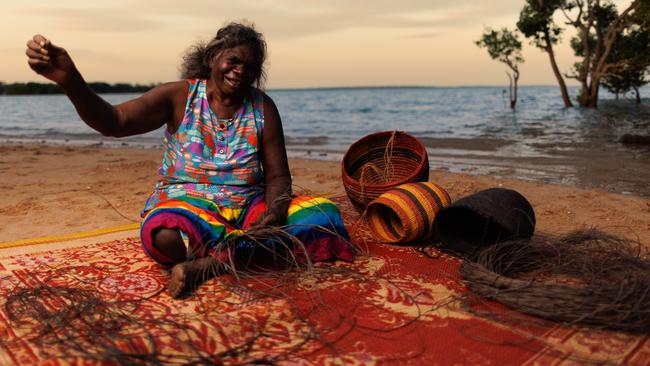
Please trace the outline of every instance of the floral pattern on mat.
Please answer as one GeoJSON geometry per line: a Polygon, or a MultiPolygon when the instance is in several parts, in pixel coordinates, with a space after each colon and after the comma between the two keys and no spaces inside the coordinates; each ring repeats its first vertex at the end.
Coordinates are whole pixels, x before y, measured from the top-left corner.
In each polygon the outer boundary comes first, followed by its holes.
{"type": "MultiPolygon", "coordinates": [[[[369,255],[360,257],[354,263],[334,262],[317,264],[312,273],[260,274],[238,280],[229,275],[211,280],[199,289],[196,295],[184,300],[174,300],[167,295],[168,273],[145,256],[137,238],[98,243],[94,245],[0,258],[0,292],[4,301],[0,313],[0,364],[108,364],[124,362],[102,340],[119,339],[114,344],[124,351],[158,357],[159,362],[182,363],[187,362],[236,364],[262,362],[298,365],[429,365],[444,364],[498,365],[513,364],[540,365],[564,365],[595,361],[639,365],[650,364],[650,343],[648,337],[557,326],[536,322],[514,326],[477,317],[463,307],[458,299],[466,290],[459,276],[457,259],[431,250],[432,259],[410,247],[383,245],[362,240],[365,228],[346,198],[337,200],[355,242],[367,248],[369,255]],[[68,325],[49,329],[49,334],[38,339],[38,331],[44,331],[44,323],[15,318],[31,311],[32,304],[16,302],[16,293],[40,288],[67,289],[82,289],[84,295],[104,301],[91,311],[121,315],[110,328],[103,319],[104,338],[83,332],[84,323],[71,318],[68,325]],[[62,346],[51,340],[62,339],[64,335],[73,336],[70,342],[81,347],[62,346]]],[[[40,313],[74,308],[71,302],[50,293],[42,298],[40,313]]]]}

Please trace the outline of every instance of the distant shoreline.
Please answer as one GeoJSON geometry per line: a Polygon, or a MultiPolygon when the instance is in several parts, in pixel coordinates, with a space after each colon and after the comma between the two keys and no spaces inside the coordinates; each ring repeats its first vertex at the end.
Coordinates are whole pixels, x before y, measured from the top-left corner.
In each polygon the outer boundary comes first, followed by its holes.
{"type": "MultiPolygon", "coordinates": [[[[268,91],[308,91],[321,90],[326,91],[349,90],[388,89],[458,89],[477,89],[504,88],[508,85],[453,85],[449,86],[423,85],[387,85],[385,86],[342,86],[320,87],[289,87],[269,88],[268,91]]],[[[550,84],[548,85],[519,85],[520,88],[552,87],[556,85],[550,84]]],[[[568,86],[571,87],[578,87],[577,85],[575,86],[568,86]]]]}
{"type": "MultiPolygon", "coordinates": [[[[51,83],[40,83],[36,82],[18,83],[8,83],[0,82],[0,95],[47,95],[64,94],[63,90],[57,84],[51,83]]],[[[148,91],[159,84],[138,84],[120,83],[90,82],[88,84],[91,89],[97,93],[142,93],[148,91]]]]}
{"type": "MultiPolygon", "coordinates": [[[[427,85],[372,85],[370,86],[334,86],[312,87],[307,86],[303,87],[277,87],[263,89],[269,92],[324,91],[366,90],[381,89],[389,90],[410,89],[483,89],[498,88],[502,89],[508,87],[505,85],[451,85],[447,86],[427,85]]],[[[59,95],[64,94],[63,90],[57,85],[53,83],[25,82],[5,83],[0,81],[0,96],[7,95],[59,95]]],[[[95,82],[90,82],[89,85],[96,93],[105,94],[136,93],[143,93],[161,84],[159,83],[142,84],[95,82]]],[[[545,85],[539,84],[519,85],[520,89],[535,88],[544,88],[557,86],[553,84],[545,85]]],[[[644,86],[641,90],[643,94],[649,92],[650,86],[644,86]]],[[[569,85],[570,89],[578,89],[580,85],[569,85]]]]}
{"type": "MultiPolygon", "coordinates": [[[[271,92],[312,91],[318,90],[325,91],[352,90],[385,89],[455,89],[478,88],[504,88],[504,85],[461,85],[447,86],[425,85],[377,85],[373,86],[335,86],[313,87],[277,87],[264,89],[271,92]]],[[[37,95],[64,94],[63,90],[57,85],[53,83],[27,82],[4,83],[0,81],[0,95],[37,95]]],[[[98,93],[142,93],[148,91],[161,83],[139,84],[121,83],[110,83],[97,81],[88,83],[91,88],[98,93]]],[[[520,85],[521,88],[551,87],[555,85],[550,84],[548,85],[520,85]]]]}

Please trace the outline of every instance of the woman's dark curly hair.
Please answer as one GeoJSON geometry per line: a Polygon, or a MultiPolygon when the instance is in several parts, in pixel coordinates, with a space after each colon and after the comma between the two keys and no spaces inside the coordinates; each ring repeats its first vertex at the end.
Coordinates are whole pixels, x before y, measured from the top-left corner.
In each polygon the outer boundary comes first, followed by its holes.
{"type": "Polygon", "coordinates": [[[246,44],[251,45],[255,52],[258,67],[255,77],[255,85],[259,88],[263,85],[266,78],[264,67],[266,56],[266,43],[262,34],[256,31],[253,25],[249,25],[241,23],[232,22],[219,29],[215,37],[208,43],[201,42],[189,48],[183,58],[183,62],[180,67],[181,75],[181,79],[191,79],[196,78],[205,79],[209,78],[211,73],[210,62],[213,58],[224,50],[246,44]]]}

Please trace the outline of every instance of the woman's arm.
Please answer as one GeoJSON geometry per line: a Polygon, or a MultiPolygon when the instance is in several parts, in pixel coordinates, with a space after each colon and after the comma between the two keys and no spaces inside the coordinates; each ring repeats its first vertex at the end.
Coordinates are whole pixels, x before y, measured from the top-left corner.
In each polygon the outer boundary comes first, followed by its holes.
{"type": "Polygon", "coordinates": [[[265,178],[265,200],[267,204],[267,208],[262,218],[258,223],[260,225],[282,225],[286,223],[287,212],[291,199],[291,186],[292,182],[288,162],[281,121],[277,108],[269,96],[265,95],[264,102],[264,127],[262,135],[261,155],[265,178]]]}
{"type": "Polygon", "coordinates": [[[170,129],[175,130],[174,124],[181,120],[183,116],[177,116],[179,108],[174,107],[186,96],[187,84],[183,81],[161,85],[147,92],[140,97],[115,106],[111,105],[91,90],[65,49],[54,45],[41,35],[35,35],[27,44],[28,63],[34,71],[61,86],[82,119],[86,124],[104,135],[118,137],[139,134],[154,130],[166,123],[170,125],[170,129]]]}

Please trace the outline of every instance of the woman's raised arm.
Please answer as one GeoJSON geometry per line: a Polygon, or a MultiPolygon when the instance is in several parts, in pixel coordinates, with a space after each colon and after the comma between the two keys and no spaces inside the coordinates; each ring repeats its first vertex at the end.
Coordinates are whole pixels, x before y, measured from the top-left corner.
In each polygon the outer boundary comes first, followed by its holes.
{"type": "Polygon", "coordinates": [[[91,90],[65,49],[54,45],[51,41],[40,35],[35,35],[27,44],[28,64],[35,72],[60,85],[73,104],[79,115],[86,124],[104,135],[117,137],[134,135],[152,131],[167,123],[174,131],[176,123],[182,118],[182,107],[187,91],[187,83],[183,81],[164,84],[153,89],[139,97],[121,104],[114,106],[107,102],[91,90]]]}

